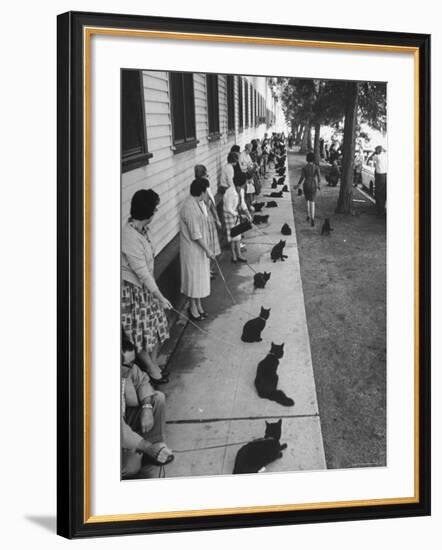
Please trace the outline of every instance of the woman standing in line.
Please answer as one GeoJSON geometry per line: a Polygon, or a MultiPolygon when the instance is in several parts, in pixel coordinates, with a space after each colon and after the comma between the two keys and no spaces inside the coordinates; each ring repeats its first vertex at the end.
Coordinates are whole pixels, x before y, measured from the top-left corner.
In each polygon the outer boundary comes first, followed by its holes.
{"type": "Polygon", "coordinates": [[[190,301],[190,316],[193,321],[203,320],[207,315],[200,300],[210,295],[210,260],[215,257],[209,246],[209,233],[208,222],[204,202],[207,196],[208,180],[201,178],[196,178],[190,186],[190,194],[183,203],[180,214],[180,254],[181,276],[181,291],[190,301]]]}
{"type": "Polygon", "coordinates": [[[163,296],[156,283],[153,275],[154,265],[154,250],[149,230],[149,226],[155,213],[158,209],[160,200],[159,196],[155,191],[142,189],[136,192],[133,196],[131,202],[130,216],[122,228],[122,293],[121,306],[122,324],[124,331],[135,347],[138,362],[141,368],[148,373],[153,383],[164,383],[168,381],[167,376],[163,375],[158,359],[158,351],[160,346],[169,336],[168,323],[164,310],[172,307],[169,301],[163,296]]]}
{"type": "Polygon", "coordinates": [[[307,221],[311,221],[312,228],[315,224],[314,220],[315,216],[315,199],[317,190],[320,190],[320,179],[321,179],[319,167],[314,162],[314,153],[308,153],[306,158],[307,164],[302,169],[301,176],[295,188],[298,189],[302,182],[304,182],[303,187],[304,194],[307,206],[307,221]]]}
{"type": "Polygon", "coordinates": [[[227,240],[231,245],[232,263],[243,262],[247,262],[246,258],[242,256],[240,247],[241,243],[241,234],[234,237],[230,236],[231,229],[240,223],[240,215],[241,213],[251,221],[251,216],[247,208],[244,196],[244,190],[246,183],[247,177],[244,172],[240,172],[234,176],[234,186],[228,188],[223,198],[223,209],[226,231],[227,240]]]}
{"type": "Polygon", "coordinates": [[[227,188],[234,185],[233,180],[235,172],[235,168],[238,163],[238,153],[230,152],[227,156],[227,162],[222,168],[219,187],[219,191],[224,194],[227,188]]]}
{"type": "MultiPolygon", "coordinates": [[[[221,224],[216,207],[215,199],[211,191],[210,186],[209,179],[206,167],[203,165],[196,165],[194,170],[196,179],[201,178],[205,179],[207,182],[207,189],[206,198],[204,202],[206,209],[205,213],[207,217],[208,225],[208,244],[215,257],[220,255],[221,251],[219,239],[218,230],[221,229],[221,224]]],[[[210,273],[211,279],[215,278],[214,265],[211,265],[210,273]]]]}

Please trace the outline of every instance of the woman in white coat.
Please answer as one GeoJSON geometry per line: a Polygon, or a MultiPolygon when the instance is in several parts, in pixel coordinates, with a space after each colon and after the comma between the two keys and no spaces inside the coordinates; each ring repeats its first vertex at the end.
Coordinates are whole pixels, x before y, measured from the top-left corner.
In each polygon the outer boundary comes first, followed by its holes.
{"type": "Polygon", "coordinates": [[[180,255],[181,277],[181,292],[190,300],[190,316],[192,320],[197,321],[201,320],[207,316],[200,300],[210,295],[210,260],[214,258],[214,251],[210,250],[208,221],[204,202],[207,197],[208,180],[202,178],[196,178],[190,186],[190,194],[184,201],[180,214],[180,255]]]}

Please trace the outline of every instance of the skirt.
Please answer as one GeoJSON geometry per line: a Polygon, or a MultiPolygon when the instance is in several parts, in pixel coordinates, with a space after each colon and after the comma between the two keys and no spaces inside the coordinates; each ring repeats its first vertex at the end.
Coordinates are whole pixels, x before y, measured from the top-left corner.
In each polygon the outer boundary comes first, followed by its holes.
{"type": "Polygon", "coordinates": [[[306,181],[305,183],[304,181],[303,189],[306,201],[310,201],[314,202],[315,200],[317,188],[315,182],[310,182],[306,181]]]}
{"type": "Polygon", "coordinates": [[[221,253],[217,227],[213,217],[209,212],[208,221],[208,244],[211,251],[217,256],[221,253]]]}
{"type": "Polygon", "coordinates": [[[237,242],[241,240],[241,234],[238,235],[234,237],[231,237],[230,233],[231,229],[240,223],[240,217],[238,216],[234,216],[228,212],[224,212],[224,217],[226,233],[227,242],[237,242]]]}
{"type": "Polygon", "coordinates": [[[169,332],[167,319],[164,310],[158,300],[146,289],[123,280],[122,288],[121,311],[121,317],[122,327],[128,337],[135,347],[137,354],[145,351],[150,352],[154,349],[157,344],[162,344],[165,340],[169,338],[169,332]]]}

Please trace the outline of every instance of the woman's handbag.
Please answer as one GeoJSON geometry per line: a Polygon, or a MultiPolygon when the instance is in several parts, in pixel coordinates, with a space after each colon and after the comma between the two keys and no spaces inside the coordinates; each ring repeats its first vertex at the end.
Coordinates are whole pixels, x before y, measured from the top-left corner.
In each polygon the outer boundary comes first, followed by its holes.
{"type": "Polygon", "coordinates": [[[251,229],[252,229],[252,225],[250,221],[248,220],[244,220],[246,221],[242,221],[237,225],[232,228],[230,232],[231,237],[233,238],[251,229]]]}

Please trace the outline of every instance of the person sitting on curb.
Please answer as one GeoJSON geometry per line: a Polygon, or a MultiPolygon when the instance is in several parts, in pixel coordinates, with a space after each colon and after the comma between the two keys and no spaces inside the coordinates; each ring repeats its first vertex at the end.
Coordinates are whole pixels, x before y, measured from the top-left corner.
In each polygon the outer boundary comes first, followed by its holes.
{"type": "Polygon", "coordinates": [[[335,160],[334,160],[331,168],[329,174],[326,179],[328,182],[328,186],[335,187],[336,187],[339,181],[341,175],[340,172],[337,161],[335,160]]]}
{"type": "Polygon", "coordinates": [[[121,381],[122,385],[121,393],[122,397],[121,404],[122,408],[121,415],[121,445],[122,449],[121,474],[123,479],[133,478],[138,475],[145,462],[160,466],[168,464],[174,459],[174,455],[164,442],[165,436],[165,397],[162,392],[154,391],[150,383],[148,375],[135,364],[135,348],[123,332],[122,345],[121,381]]]}

